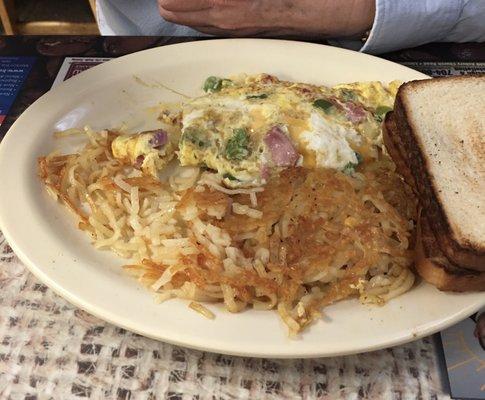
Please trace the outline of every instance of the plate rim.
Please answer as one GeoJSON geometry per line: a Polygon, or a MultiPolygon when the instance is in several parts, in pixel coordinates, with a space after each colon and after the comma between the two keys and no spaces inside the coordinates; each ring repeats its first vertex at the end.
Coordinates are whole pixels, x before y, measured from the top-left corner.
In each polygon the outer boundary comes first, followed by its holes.
{"type": "MultiPolygon", "coordinates": [[[[450,318],[445,318],[410,335],[401,334],[398,338],[392,336],[386,341],[370,346],[355,345],[349,351],[323,352],[313,351],[301,352],[303,351],[276,353],[268,353],[241,348],[237,351],[232,347],[222,343],[220,347],[187,342],[165,337],[155,336],[139,330],[131,324],[112,318],[109,311],[99,312],[89,304],[84,303],[80,297],[65,289],[37,265],[22,248],[11,233],[8,224],[3,223],[2,210],[8,211],[4,200],[0,197],[0,226],[7,241],[19,258],[34,276],[60,296],[77,307],[86,311],[100,319],[114,325],[143,336],[175,345],[199,350],[231,355],[248,357],[301,358],[329,357],[367,352],[395,346],[413,341],[444,329],[472,314],[485,305],[485,301],[472,304],[450,318]]],[[[0,145],[0,159],[4,157],[16,127],[19,123],[28,117],[29,110],[34,109],[61,90],[68,90],[71,85],[75,85],[79,79],[86,79],[87,74],[92,74],[105,68],[109,69],[111,65],[122,64],[126,59],[137,56],[143,53],[162,51],[168,47],[186,47],[197,46],[201,43],[226,42],[268,42],[289,43],[293,46],[305,46],[312,47],[316,50],[322,47],[330,48],[337,52],[359,54],[364,57],[371,57],[381,63],[387,63],[395,65],[397,63],[374,56],[336,47],[305,42],[271,39],[206,39],[174,44],[144,50],[123,56],[97,66],[64,82],[58,87],[50,90],[33,103],[18,117],[5,136],[0,145]]],[[[401,67],[412,71],[415,75],[419,75],[423,78],[429,78],[428,76],[405,66],[397,64],[401,67]]],[[[6,172],[0,171],[0,177],[6,172]]]]}

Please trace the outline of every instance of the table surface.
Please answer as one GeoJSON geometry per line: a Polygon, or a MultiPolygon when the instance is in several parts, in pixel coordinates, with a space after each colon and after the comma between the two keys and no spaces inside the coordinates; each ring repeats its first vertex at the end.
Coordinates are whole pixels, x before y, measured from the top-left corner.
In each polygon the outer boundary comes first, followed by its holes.
{"type": "MultiPolygon", "coordinates": [[[[323,359],[293,360],[256,359],[225,356],[186,349],[148,339],[108,324],[71,305],[35,279],[14,254],[0,232],[0,399],[69,399],[88,398],[145,399],[166,398],[174,400],[233,399],[361,399],[449,399],[447,384],[442,363],[441,348],[438,337],[429,337],[406,345],[364,354],[323,359]]],[[[0,130],[0,139],[18,116],[34,101],[49,90],[65,56],[102,57],[116,57],[147,48],[191,40],[195,38],[151,37],[0,37],[0,56],[38,56],[36,64],[0,130]]],[[[485,47],[477,44],[435,44],[383,55],[387,59],[401,62],[412,61],[435,62],[449,61],[472,62],[485,61],[485,47]]]]}

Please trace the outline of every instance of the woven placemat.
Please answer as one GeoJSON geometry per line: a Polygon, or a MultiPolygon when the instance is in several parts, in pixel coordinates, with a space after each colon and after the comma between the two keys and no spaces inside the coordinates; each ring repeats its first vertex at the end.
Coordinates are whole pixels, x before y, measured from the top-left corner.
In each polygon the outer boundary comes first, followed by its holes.
{"type": "Polygon", "coordinates": [[[0,393],[2,399],[143,399],[200,400],[211,399],[436,399],[449,399],[441,386],[435,343],[429,338],[390,349],[352,356],[321,359],[293,360],[259,359],[226,356],[191,350],[148,339],[106,323],[69,304],[36,279],[17,258],[0,233],[0,393]]]}

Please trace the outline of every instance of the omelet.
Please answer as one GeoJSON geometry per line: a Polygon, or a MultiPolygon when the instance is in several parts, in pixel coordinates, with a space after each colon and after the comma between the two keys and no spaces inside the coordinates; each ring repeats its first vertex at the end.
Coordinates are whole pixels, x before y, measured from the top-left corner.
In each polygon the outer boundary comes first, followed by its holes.
{"type": "Polygon", "coordinates": [[[203,166],[216,171],[223,175],[228,186],[250,186],[264,184],[269,176],[291,166],[302,166],[309,169],[330,168],[352,174],[362,160],[373,155],[381,142],[381,122],[386,112],[391,110],[399,83],[393,83],[387,87],[379,82],[353,83],[329,87],[282,81],[271,75],[264,74],[256,76],[241,76],[231,79],[209,77],[204,86],[206,95],[190,100],[183,105],[178,157],[183,166],[203,166]]]}
{"type": "Polygon", "coordinates": [[[240,76],[229,79],[209,77],[204,84],[205,95],[190,100],[182,104],[180,114],[176,119],[178,126],[178,150],[174,141],[169,140],[167,132],[162,130],[119,136],[112,143],[113,156],[155,177],[177,153],[181,166],[198,166],[217,171],[222,175],[227,186],[258,186],[265,183],[270,176],[288,167],[299,166],[310,169],[329,168],[352,174],[364,159],[376,156],[377,148],[382,145],[381,124],[385,114],[392,109],[399,82],[392,82],[387,87],[380,82],[356,82],[329,87],[283,81],[267,74],[254,76],[240,76]]]}
{"type": "Polygon", "coordinates": [[[125,163],[132,165],[141,170],[146,174],[157,177],[160,170],[162,170],[175,155],[175,149],[169,138],[168,133],[162,129],[150,131],[134,134],[130,134],[120,135],[115,138],[111,144],[111,148],[113,156],[125,163]]]}

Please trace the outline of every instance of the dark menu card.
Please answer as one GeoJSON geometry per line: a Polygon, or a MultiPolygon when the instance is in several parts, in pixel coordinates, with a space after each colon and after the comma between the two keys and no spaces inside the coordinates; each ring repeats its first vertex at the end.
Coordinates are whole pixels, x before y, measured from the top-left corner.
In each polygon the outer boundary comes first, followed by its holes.
{"type": "Polygon", "coordinates": [[[0,57],[0,125],[1,125],[23,84],[30,72],[35,61],[35,57],[0,57]]]}

